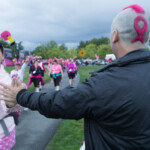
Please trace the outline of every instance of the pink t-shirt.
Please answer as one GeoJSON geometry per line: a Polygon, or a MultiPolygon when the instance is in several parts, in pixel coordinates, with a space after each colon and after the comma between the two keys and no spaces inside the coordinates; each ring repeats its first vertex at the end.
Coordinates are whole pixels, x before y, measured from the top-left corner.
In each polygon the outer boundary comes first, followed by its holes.
{"type": "Polygon", "coordinates": [[[57,64],[56,66],[54,65],[52,65],[51,70],[52,70],[52,74],[56,74],[60,73],[62,68],[61,65],[57,64]]]}

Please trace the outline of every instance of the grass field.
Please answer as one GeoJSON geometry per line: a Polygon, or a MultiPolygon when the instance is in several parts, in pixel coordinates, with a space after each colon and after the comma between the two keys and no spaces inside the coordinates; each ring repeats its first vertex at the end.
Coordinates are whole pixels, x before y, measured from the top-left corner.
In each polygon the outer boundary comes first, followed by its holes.
{"type": "MultiPolygon", "coordinates": [[[[54,137],[52,141],[49,144],[47,148],[47,150],[78,150],[82,144],[84,139],[84,130],[83,126],[84,122],[82,118],[81,120],[77,121],[73,120],[64,120],[61,125],[54,137]]],[[[99,69],[99,68],[103,66],[88,66],[84,67],[80,67],[79,71],[80,75],[80,80],[81,82],[85,81],[86,78],[91,76],[90,75],[89,72],[99,69]]]]}
{"type": "MultiPolygon", "coordinates": [[[[26,83],[27,84],[29,80],[29,67],[26,67],[26,69],[24,75],[24,83],[26,83]]],[[[45,73],[44,79],[45,83],[49,82],[50,80],[49,76],[47,76],[49,75],[45,73]]],[[[14,69],[14,67],[5,67],[5,69],[8,73],[12,72],[10,71],[14,69]]],[[[30,91],[34,91],[34,87],[33,84],[27,89],[30,91]]]]}

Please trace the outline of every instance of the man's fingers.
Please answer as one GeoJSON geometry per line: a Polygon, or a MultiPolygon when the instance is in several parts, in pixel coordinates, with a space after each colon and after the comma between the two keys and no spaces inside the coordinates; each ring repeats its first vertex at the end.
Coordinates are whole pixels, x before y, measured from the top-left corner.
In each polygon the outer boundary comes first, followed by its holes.
{"type": "Polygon", "coordinates": [[[16,79],[14,77],[11,84],[12,87],[16,86],[15,85],[16,79]]]}
{"type": "Polygon", "coordinates": [[[0,94],[4,96],[7,94],[8,94],[9,90],[7,89],[1,88],[0,86],[0,94]]]}
{"type": "Polygon", "coordinates": [[[18,87],[22,85],[22,83],[20,79],[18,77],[16,80],[16,86],[18,87]]]}
{"type": "Polygon", "coordinates": [[[4,97],[0,97],[0,100],[5,100],[3,101],[11,102],[11,98],[3,96],[4,97]]]}
{"type": "Polygon", "coordinates": [[[17,104],[14,103],[5,101],[6,106],[11,108],[12,107],[13,107],[17,104]]]}
{"type": "Polygon", "coordinates": [[[11,88],[12,87],[5,84],[1,83],[0,82],[0,86],[1,86],[5,89],[9,89],[10,91],[11,88]]]}
{"type": "Polygon", "coordinates": [[[3,97],[0,97],[0,100],[4,100],[6,97],[6,100],[9,100],[7,98],[10,98],[10,101],[12,101],[12,97],[11,99],[13,92],[12,91],[7,89],[1,88],[0,89],[0,95],[3,97]]]}

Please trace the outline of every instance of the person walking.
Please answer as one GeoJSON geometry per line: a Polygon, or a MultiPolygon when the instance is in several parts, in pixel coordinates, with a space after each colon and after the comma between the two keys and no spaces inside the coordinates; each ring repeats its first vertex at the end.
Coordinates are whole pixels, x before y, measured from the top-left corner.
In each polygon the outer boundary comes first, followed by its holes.
{"type": "Polygon", "coordinates": [[[42,70],[40,66],[39,65],[38,61],[35,57],[34,65],[31,66],[29,72],[29,81],[27,85],[29,87],[33,82],[35,89],[36,90],[34,91],[39,92],[40,84],[41,81],[41,85],[45,86],[43,85],[45,84],[43,79],[41,75],[42,70]]]}
{"type": "Polygon", "coordinates": [[[50,74],[52,75],[54,83],[55,90],[58,91],[59,91],[60,87],[60,82],[64,75],[63,76],[63,71],[61,65],[57,63],[59,62],[55,59],[53,62],[53,65],[52,65],[50,74]]]}
{"type": "Polygon", "coordinates": [[[53,82],[53,77],[51,73],[53,73],[51,71],[52,65],[52,61],[49,61],[48,66],[47,64],[48,75],[50,76],[50,80],[52,84],[53,82]]]}
{"type": "Polygon", "coordinates": [[[67,64],[68,71],[69,85],[72,86],[73,86],[73,84],[75,77],[76,69],[77,69],[74,62],[73,63],[73,59],[70,59],[68,65],[67,64]]]}

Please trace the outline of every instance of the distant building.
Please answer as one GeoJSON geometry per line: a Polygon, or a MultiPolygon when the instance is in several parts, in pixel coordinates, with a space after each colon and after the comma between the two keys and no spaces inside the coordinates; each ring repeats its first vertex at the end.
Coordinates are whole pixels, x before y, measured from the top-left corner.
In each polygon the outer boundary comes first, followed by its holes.
{"type": "MultiPolygon", "coordinates": [[[[4,62],[6,66],[13,66],[14,64],[12,60],[13,60],[13,55],[12,50],[8,48],[4,48],[5,56],[5,60],[4,58],[5,62],[4,62]]],[[[20,51],[19,58],[21,59],[25,59],[26,57],[26,56],[30,55],[30,52],[28,51],[20,51]]]]}
{"type": "Polygon", "coordinates": [[[13,66],[14,64],[12,60],[13,59],[12,50],[8,48],[4,48],[4,52],[5,56],[4,62],[6,66],[13,66]]]}
{"type": "Polygon", "coordinates": [[[4,48],[5,56],[6,59],[12,60],[13,59],[12,50],[8,48],[4,48]]]}

